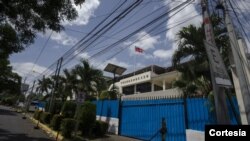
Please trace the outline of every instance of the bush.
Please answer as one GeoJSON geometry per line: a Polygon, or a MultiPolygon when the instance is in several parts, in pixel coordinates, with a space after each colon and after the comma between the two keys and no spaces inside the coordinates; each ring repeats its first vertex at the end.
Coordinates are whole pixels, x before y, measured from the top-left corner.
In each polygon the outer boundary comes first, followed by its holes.
{"type": "Polygon", "coordinates": [[[44,111],[36,110],[33,116],[34,119],[39,120],[40,120],[41,116],[41,115],[43,112],[44,111]]]}
{"type": "Polygon", "coordinates": [[[50,124],[51,117],[51,113],[47,112],[43,112],[41,115],[41,122],[46,124],[50,124]]]}
{"type": "Polygon", "coordinates": [[[57,114],[55,115],[54,115],[50,123],[50,127],[54,130],[56,131],[60,130],[60,126],[62,121],[62,116],[57,114]]]}
{"type": "Polygon", "coordinates": [[[65,118],[67,119],[63,119],[62,122],[61,127],[61,131],[62,135],[66,138],[71,138],[72,133],[74,130],[76,122],[75,120],[70,118],[65,118]]]}
{"type": "Polygon", "coordinates": [[[100,98],[99,96],[100,100],[113,100],[117,99],[118,92],[116,91],[104,91],[100,94],[100,98]]]}
{"type": "Polygon", "coordinates": [[[6,97],[2,99],[2,104],[9,106],[11,106],[15,105],[17,99],[16,96],[8,96],[10,97],[6,97]]]}
{"type": "Polygon", "coordinates": [[[70,101],[66,101],[68,102],[65,102],[62,108],[62,111],[61,111],[64,118],[73,118],[75,114],[76,107],[76,103],[70,101]]]}
{"type": "Polygon", "coordinates": [[[86,135],[89,136],[93,127],[94,127],[96,119],[96,108],[94,104],[90,102],[85,102],[81,107],[79,113],[77,114],[77,118],[79,121],[81,126],[80,127],[80,128],[82,135],[86,135]]]}
{"type": "Polygon", "coordinates": [[[105,135],[108,129],[108,123],[100,121],[96,121],[95,124],[94,129],[93,127],[92,133],[97,137],[101,137],[105,135]]]}
{"type": "Polygon", "coordinates": [[[45,106],[45,110],[46,112],[51,112],[52,115],[57,114],[59,114],[61,111],[63,103],[60,101],[54,101],[53,104],[53,109],[50,111],[49,111],[50,101],[48,102],[46,102],[45,106]]]}

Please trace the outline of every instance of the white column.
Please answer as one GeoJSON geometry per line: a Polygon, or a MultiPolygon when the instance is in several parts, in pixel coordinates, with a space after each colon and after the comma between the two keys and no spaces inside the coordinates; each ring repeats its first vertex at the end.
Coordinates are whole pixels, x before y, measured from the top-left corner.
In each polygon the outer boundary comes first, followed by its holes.
{"type": "Polygon", "coordinates": [[[134,88],[134,94],[136,94],[137,90],[136,92],[137,86],[135,83],[134,88]]]}
{"type": "Polygon", "coordinates": [[[153,93],[154,89],[154,82],[151,82],[151,90],[153,93]]]}
{"type": "Polygon", "coordinates": [[[165,80],[165,78],[162,83],[163,83],[162,88],[163,86],[163,91],[167,90],[166,89],[165,80]]]}

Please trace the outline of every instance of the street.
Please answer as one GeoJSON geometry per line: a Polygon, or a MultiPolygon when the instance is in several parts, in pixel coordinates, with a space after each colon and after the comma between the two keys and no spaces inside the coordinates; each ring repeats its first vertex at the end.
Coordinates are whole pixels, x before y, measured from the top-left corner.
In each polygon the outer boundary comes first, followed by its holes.
{"type": "Polygon", "coordinates": [[[19,113],[14,112],[13,110],[8,107],[7,107],[0,105],[0,140],[3,141],[52,141],[53,139],[48,136],[45,132],[40,129],[33,129],[34,125],[28,118],[26,119],[22,119],[23,115],[19,113]]]}

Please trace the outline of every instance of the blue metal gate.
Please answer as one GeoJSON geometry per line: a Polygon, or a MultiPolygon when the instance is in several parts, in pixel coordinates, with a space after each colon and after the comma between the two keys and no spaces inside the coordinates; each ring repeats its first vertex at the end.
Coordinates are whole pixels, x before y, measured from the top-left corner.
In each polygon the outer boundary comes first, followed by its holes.
{"type": "Polygon", "coordinates": [[[139,101],[141,100],[131,101],[122,101],[121,105],[120,134],[124,136],[128,136],[136,138],[143,140],[148,140],[157,141],[161,140],[161,136],[160,131],[161,126],[162,118],[165,118],[167,127],[167,132],[166,141],[185,141],[185,129],[184,116],[183,99],[165,99],[163,100],[145,100],[139,101]]]}
{"type": "MultiPolygon", "coordinates": [[[[94,102],[97,106],[97,115],[102,116],[108,117],[119,118],[119,133],[123,136],[127,136],[143,140],[152,141],[161,141],[161,135],[160,131],[162,124],[162,118],[165,118],[166,122],[167,130],[166,141],[186,141],[185,132],[187,124],[189,129],[204,131],[206,124],[216,124],[216,120],[215,113],[211,111],[211,104],[207,98],[187,98],[186,103],[187,104],[186,108],[187,112],[186,121],[188,123],[185,123],[184,106],[184,102],[183,98],[176,98],[174,99],[146,100],[139,100],[121,101],[120,105],[118,101],[98,101],[94,102]]],[[[237,124],[236,117],[239,113],[237,101],[235,97],[232,97],[232,104],[228,103],[229,114],[231,119],[231,124],[237,124]],[[236,114],[232,110],[234,106],[236,114]]]]}

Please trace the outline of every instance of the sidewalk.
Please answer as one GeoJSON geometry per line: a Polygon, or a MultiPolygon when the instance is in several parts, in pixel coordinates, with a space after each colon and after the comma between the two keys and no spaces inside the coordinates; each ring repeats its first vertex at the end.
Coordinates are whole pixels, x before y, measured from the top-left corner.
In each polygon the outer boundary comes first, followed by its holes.
{"type": "MultiPolygon", "coordinates": [[[[115,135],[111,134],[107,134],[106,137],[95,139],[90,141],[142,141],[140,140],[131,138],[122,136],[115,135]]],[[[53,132],[52,130],[40,123],[39,125],[41,129],[42,128],[48,135],[55,137],[54,138],[56,137],[56,133],[58,132],[53,132]]],[[[33,113],[26,113],[26,117],[28,117],[33,123],[37,123],[37,122],[33,117],[33,113]]],[[[63,140],[64,139],[60,136],[59,135],[59,140],[63,140]]]]}

